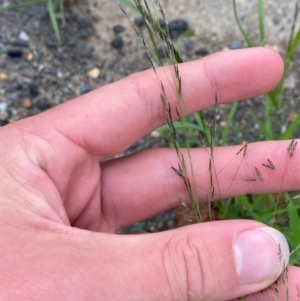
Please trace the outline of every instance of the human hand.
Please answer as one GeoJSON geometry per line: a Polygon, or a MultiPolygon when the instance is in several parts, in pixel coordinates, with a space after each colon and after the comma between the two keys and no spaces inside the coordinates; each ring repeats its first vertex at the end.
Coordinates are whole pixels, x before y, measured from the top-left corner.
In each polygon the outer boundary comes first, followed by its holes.
{"type": "MultiPolygon", "coordinates": [[[[179,197],[186,199],[185,191],[181,180],[169,167],[178,165],[175,150],[163,149],[147,150],[125,157],[104,162],[102,161],[123,151],[137,140],[165,122],[165,114],[160,98],[160,88],[153,71],[149,70],[101,88],[36,116],[3,127],[0,132],[1,149],[0,188],[1,193],[0,208],[0,300],[194,300],[193,296],[206,300],[228,300],[264,289],[273,283],[281,273],[284,259],[288,261],[288,251],[284,238],[275,231],[257,222],[245,220],[225,221],[198,224],[160,233],[136,235],[117,235],[116,231],[122,227],[144,219],[175,206],[179,197]],[[278,252],[280,243],[283,258],[280,263],[278,252]],[[241,258],[245,259],[238,276],[237,266],[241,264],[241,258]]],[[[214,105],[214,95],[217,90],[220,103],[228,103],[262,94],[273,88],[280,80],[283,70],[283,64],[278,54],[271,49],[259,48],[219,53],[201,60],[179,65],[183,83],[183,94],[186,114],[214,105]]],[[[286,150],[286,142],[262,142],[251,144],[251,159],[242,163],[241,174],[247,176],[250,168],[260,161],[268,148],[268,155],[281,162],[286,150]]],[[[224,197],[248,193],[274,192],[280,185],[280,178],[270,174],[264,184],[244,182],[232,186],[224,197]]],[[[208,185],[207,154],[203,149],[192,149],[192,155],[196,173],[195,178],[208,185]]],[[[299,164],[293,164],[286,172],[286,179],[281,190],[299,189],[299,164]]],[[[157,70],[163,82],[172,108],[176,107],[176,98],[170,82],[164,80],[169,72],[169,68],[157,70]]],[[[215,148],[215,164],[221,164],[241,147],[215,148]]],[[[296,299],[296,281],[300,275],[299,268],[290,268],[290,300],[296,299]]],[[[233,168],[224,172],[220,186],[227,187],[236,169],[233,162],[233,168]]],[[[296,152],[292,160],[299,161],[300,155],[296,152]]],[[[205,195],[199,191],[200,201],[205,201],[205,195]]],[[[256,300],[264,300],[264,295],[256,295],[256,300]]]]}

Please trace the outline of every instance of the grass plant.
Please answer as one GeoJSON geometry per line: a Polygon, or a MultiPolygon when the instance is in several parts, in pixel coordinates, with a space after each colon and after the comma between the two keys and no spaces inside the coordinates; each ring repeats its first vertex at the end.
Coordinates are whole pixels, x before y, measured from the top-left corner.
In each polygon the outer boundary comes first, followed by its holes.
{"type": "MultiPolygon", "coordinates": [[[[300,123],[300,112],[284,132],[279,132],[279,116],[281,112],[282,100],[284,89],[284,82],[288,72],[292,58],[300,41],[300,30],[295,31],[295,25],[298,17],[299,1],[295,1],[295,6],[288,47],[284,58],[285,68],[284,75],[278,87],[266,95],[264,120],[258,120],[253,114],[253,119],[259,126],[259,139],[268,140],[290,139],[286,146],[286,161],[284,171],[280,174],[276,168],[276,163],[268,159],[259,166],[253,166],[253,176],[243,180],[252,182],[264,181],[264,173],[267,169],[280,175],[282,180],[277,194],[263,194],[256,196],[244,196],[223,200],[216,205],[212,206],[212,201],[217,191],[218,195],[222,200],[222,194],[229,190],[233,182],[237,180],[236,175],[248,151],[248,141],[242,147],[222,169],[218,171],[214,158],[214,149],[219,140],[223,146],[227,144],[231,125],[238,108],[238,102],[232,105],[226,121],[226,126],[222,129],[218,139],[217,115],[219,106],[217,93],[215,97],[215,105],[213,115],[206,121],[201,111],[190,116],[185,116],[181,85],[180,66],[181,58],[172,41],[168,31],[168,26],[163,30],[160,25],[156,11],[149,4],[147,0],[132,0],[134,5],[142,16],[147,26],[147,30],[151,32],[150,38],[154,51],[149,48],[143,35],[135,26],[133,20],[129,18],[138,36],[145,46],[150,64],[156,75],[161,89],[161,97],[167,120],[167,125],[159,129],[164,133],[167,140],[171,142],[175,149],[178,160],[178,167],[171,166],[175,174],[181,178],[185,186],[189,200],[195,216],[195,222],[203,222],[197,196],[197,186],[195,181],[191,154],[189,150],[191,146],[199,146],[205,148],[209,156],[210,187],[206,193],[206,197],[210,220],[214,220],[216,209],[221,219],[246,218],[255,219],[278,229],[285,235],[292,250],[289,264],[300,265],[300,258],[297,254],[300,248],[299,242],[300,238],[300,205],[298,201],[300,194],[283,193],[282,189],[286,172],[297,148],[297,142],[292,138],[300,123]],[[162,65],[162,59],[156,56],[157,45],[164,43],[166,47],[165,58],[173,75],[178,103],[176,113],[178,121],[174,121],[164,84],[158,76],[155,65],[162,65]],[[224,168],[229,168],[232,160],[241,160],[230,184],[225,192],[221,191],[218,182],[224,168]],[[188,148],[188,156],[183,155],[182,148],[188,148]]],[[[284,267],[281,276],[271,289],[261,292],[270,300],[290,300],[289,296],[287,271],[284,267]]],[[[258,45],[264,46],[266,40],[264,19],[265,15],[263,0],[257,0],[259,39],[258,45]]],[[[239,20],[236,1],[232,0],[235,19],[248,47],[254,47],[254,43],[247,34],[239,20]]],[[[161,6],[159,5],[160,16],[167,26],[169,24],[161,6]]],[[[186,207],[186,200],[178,200],[182,205],[186,207]]],[[[243,297],[238,300],[246,300],[248,297],[243,297]]],[[[119,1],[125,4],[129,1],[119,1]]],[[[281,249],[278,254],[281,259],[281,249]]],[[[124,13],[128,16],[126,12],[122,9],[124,13]]],[[[285,267],[285,263],[281,264],[285,267]]]]}

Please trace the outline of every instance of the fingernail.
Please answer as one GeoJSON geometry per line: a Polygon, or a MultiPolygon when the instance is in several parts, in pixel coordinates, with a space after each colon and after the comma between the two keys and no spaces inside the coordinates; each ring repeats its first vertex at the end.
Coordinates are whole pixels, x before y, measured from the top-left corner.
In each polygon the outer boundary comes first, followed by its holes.
{"type": "Polygon", "coordinates": [[[238,276],[241,282],[245,284],[252,284],[261,282],[269,278],[278,278],[282,272],[283,268],[287,266],[289,258],[289,247],[283,234],[271,227],[262,227],[244,231],[238,233],[233,242],[233,247],[236,270],[238,276]]]}

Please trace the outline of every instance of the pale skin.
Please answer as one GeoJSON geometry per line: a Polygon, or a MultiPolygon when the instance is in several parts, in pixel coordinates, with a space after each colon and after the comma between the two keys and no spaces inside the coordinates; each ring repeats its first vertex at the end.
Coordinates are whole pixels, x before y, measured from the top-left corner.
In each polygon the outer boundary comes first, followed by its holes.
{"type": "MultiPolygon", "coordinates": [[[[256,292],[271,285],[280,274],[275,274],[259,283],[245,285],[238,279],[233,259],[232,242],[237,233],[262,226],[259,222],[243,220],[213,222],[194,225],[162,233],[135,235],[117,235],[116,231],[121,227],[131,224],[178,205],[179,197],[187,199],[182,181],[170,168],[178,163],[174,150],[164,149],[148,150],[126,157],[100,163],[103,159],[110,158],[126,149],[133,143],[165,122],[164,110],[160,98],[160,88],[153,70],[148,70],[96,90],[41,114],[0,128],[0,151],[1,155],[0,176],[0,300],[193,300],[191,295],[200,297],[204,300],[227,300],[256,292]]],[[[259,48],[219,53],[197,61],[180,65],[179,69],[183,83],[183,98],[186,114],[213,106],[215,91],[219,96],[220,103],[228,103],[266,93],[277,85],[283,73],[283,64],[279,55],[271,49],[259,48]]],[[[232,168],[223,169],[219,185],[224,197],[249,193],[275,192],[280,187],[282,178],[276,173],[266,173],[265,183],[255,183],[237,180],[230,185],[239,161],[231,161],[232,168]]],[[[278,170],[284,170],[287,142],[259,142],[249,145],[249,156],[242,162],[237,179],[249,177],[253,166],[261,165],[263,158],[278,162],[278,170]]],[[[282,185],[282,190],[300,190],[300,151],[294,154],[282,185]]],[[[196,179],[200,179],[198,185],[208,189],[207,151],[197,148],[193,153],[196,179]]],[[[157,70],[163,82],[174,113],[177,99],[169,76],[170,68],[157,70]]],[[[221,167],[227,163],[242,146],[215,149],[216,165],[221,167]]],[[[300,277],[300,269],[290,267],[290,288],[291,300],[297,300],[295,284],[300,277]]],[[[199,201],[205,202],[204,189],[199,189],[199,201]]],[[[264,300],[262,294],[256,294],[254,300],[264,300]]]]}

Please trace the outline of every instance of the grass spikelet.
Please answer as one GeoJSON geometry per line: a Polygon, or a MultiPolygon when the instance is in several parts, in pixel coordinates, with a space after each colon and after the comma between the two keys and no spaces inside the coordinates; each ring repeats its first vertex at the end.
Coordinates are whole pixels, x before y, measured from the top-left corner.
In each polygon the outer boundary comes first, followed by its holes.
{"type": "Polygon", "coordinates": [[[262,164],[262,166],[266,167],[272,170],[275,170],[275,166],[271,160],[269,159],[268,158],[268,163],[266,164],[262,164]]]}
{"type": "Polygon", "coordinates": [[[264,180],[262,175],[260,171],[256,166],[255,168],[256,174],[259,180],[263,181],[264,180]]]}

